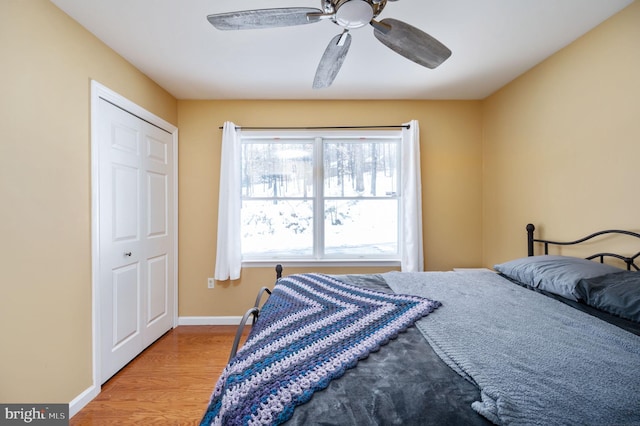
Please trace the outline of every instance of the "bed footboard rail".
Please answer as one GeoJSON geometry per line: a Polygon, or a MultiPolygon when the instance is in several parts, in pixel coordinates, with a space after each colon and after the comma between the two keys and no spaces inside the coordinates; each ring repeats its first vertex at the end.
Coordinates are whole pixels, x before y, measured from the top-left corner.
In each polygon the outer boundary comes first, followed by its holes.
{"type": "MultiPolygon", "coordinates": [[[[544,254],[549,255],[549,245],[567,246],[579,244],[599,236],[606,235],[626,235],[640,239],[640,234],[632,231],[620,230],[614,229],[601,231],[590,234],[582,238],[572,241],[556,241],[534,238],[535,225],[531,224],[526,225],[527,235],[527,246],[528,256],[534,256],[534,243],[541,243],[544,247],[544,254]]],[[[599,259],[601,263],[604,263],[604,259],[610,257],[624,261],[628,270],[633,270],[640,271],[640,267],[636,264],[636,260],[640,255],[640,251],[632,256],[626,256],[614,253],[606,252],[600,252],[585,258],[590,260],[599,259]]]]}
{"type": "MultiPolygon", "coordinates": [[[[264,294],[266,293],[269,295],[271,295],[271,290],[267,287],[262,287],[259,292],[256,298],[255,302],[254,307],[259,309],[261,300],[264,294]]],[[[255,317],[254,319],[254,324],[255,322],[255,317]]]]}
{"type": "MultiPolygon", "coordinates": [[[[267,298],[272,294],[271,290],[265,286],[260,289],[255,300],[254,306],[245,312],[238,326],[230,354],[229,361],[236,355],[243,332],[249,317],[252,317],[252,323],[254,325],[259,316],[260,310],[260,303],[265,293],[267,294],[267,298]]],[[[279,264],[275,267],[276,273],[276,283],[282,276],[283,266],[279,264]]]]}
{"type": "Polygon", "coordinates": [[[257,317],[259,310],[257,307],[253,307],[246,311],[241,320],[236,333],[230,354],[229,361],[236,355],[241,338],[246,324],[249,317],[252,316],[254,317],[254,322],[257,317]]]}

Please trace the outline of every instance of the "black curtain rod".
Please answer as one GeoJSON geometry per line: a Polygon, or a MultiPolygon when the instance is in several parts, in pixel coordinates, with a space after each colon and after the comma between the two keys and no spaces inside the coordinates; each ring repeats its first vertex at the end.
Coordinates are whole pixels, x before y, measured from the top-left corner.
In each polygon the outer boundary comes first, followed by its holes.
{"type": "MultiPolygon", "coordinates": [[[[409,124],[405,125],[399,125],[357,126],[331,126],[323,127],[325,126],[311,127],[250,127],[236,126],[235,129],[238,130],[310,130],[333,129],[369,129],[392,128],[403,128],[410,129],[410,125],[409,124]]],[[[223,129],[222,125],[219,129],[223,129]]]]}

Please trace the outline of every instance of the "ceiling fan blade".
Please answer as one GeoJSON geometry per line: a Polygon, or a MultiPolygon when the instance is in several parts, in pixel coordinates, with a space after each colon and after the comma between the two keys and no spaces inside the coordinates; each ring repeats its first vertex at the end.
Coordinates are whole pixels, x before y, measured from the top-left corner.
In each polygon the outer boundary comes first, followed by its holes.
{"type": "Polygon", "coordinates": [[[232,30],[253,29],[272,28],[301,25],[318,22],[322,11],[315,8],[273,8],[271,9],[262,9],[241,11],[213,14],[207,16],[208,21],[216,28],[220,30],[232,30]],[[307,14],[314,14],[308,18],[307,14]]]}
{"type": "Polygon", "coordinates": [[[379,41],[394,51],[410,60],[428,68],[433,69],[437,67],[450,57],[453,52],[436,39],[422,31],[404,22],[390,18],[380,21],[381,25],[388,28],[384,31],[380,30],[374,26],[374,35],[379,41]]]}
{"type": "Polygon", "coordinates": [[[351,35],[346,31],[336,36],[331,40],[326,49],[317,68],[313,84],[313,89],[320,89],[329,87],[332,83],[337,75],[343,63],[349,49],[351,42],[351,35]]]}

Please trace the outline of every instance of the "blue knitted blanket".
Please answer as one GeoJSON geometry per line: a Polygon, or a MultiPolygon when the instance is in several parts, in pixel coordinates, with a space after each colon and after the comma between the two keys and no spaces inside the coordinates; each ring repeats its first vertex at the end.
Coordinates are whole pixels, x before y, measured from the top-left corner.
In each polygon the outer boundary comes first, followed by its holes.
{"type": "Polygon", "coordinates": [[[354,286],[325,275],[315,274],[299,274],[280,279],[262,310],[245,343],[224,370],[217,383],[201,425],[275,425],[283,423],[291,417],[295,407],[310,400],[314,392],[326,388],[330,381],[343,375],[345,371],[395,337],[419,319],[440,306],[439,302],[416,296],[384,293],[354,286]]]}

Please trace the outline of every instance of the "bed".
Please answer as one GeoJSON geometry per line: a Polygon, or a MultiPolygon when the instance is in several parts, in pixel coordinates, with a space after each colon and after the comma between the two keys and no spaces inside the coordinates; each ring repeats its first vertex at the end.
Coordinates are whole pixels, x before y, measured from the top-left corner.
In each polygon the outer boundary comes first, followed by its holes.
{"type": "Polygon", "coordinates": [[[426,425],[551,424],[640,425],[640,276],[636,260],[640,252],[630,256],[601,251],[587,259],[549,253],[549,247],[580,244],[613,235],[640,240],[640,233],[615,230],[601,231],[575,241],[563,242],[534,238],[534,225],[527,225],[527,257],[502,263],[489,270],[327,276],[320,274],[302,274],[279,278],[272,289],[263,289],[243,319],[254,318],[251,332],[239,351],[237,339],[229,362],[216,385],[201,424],[374,425],[426,425]],[[533,249],[542,246],[544,254],[534,255],[533,249]],[[260,307],[264,295],[269,296],[260,307]]]}

